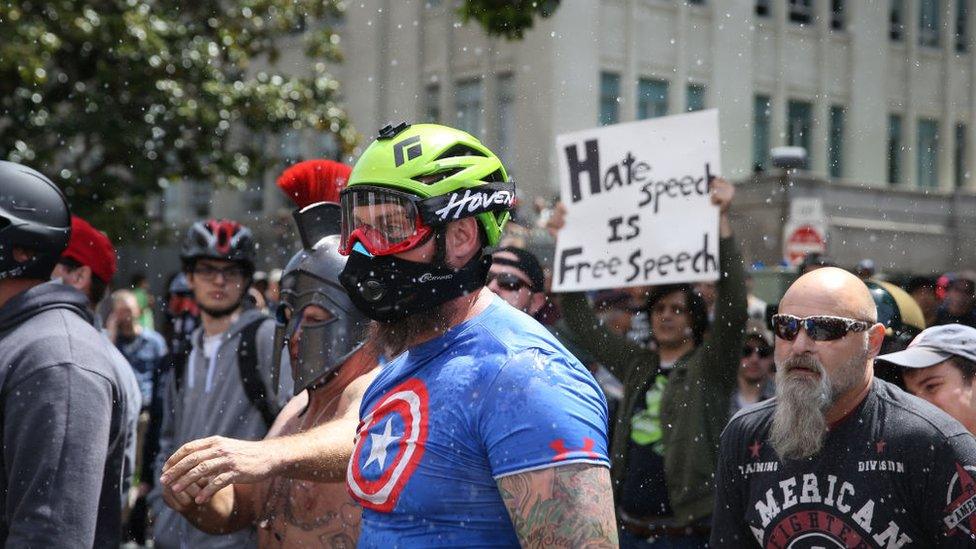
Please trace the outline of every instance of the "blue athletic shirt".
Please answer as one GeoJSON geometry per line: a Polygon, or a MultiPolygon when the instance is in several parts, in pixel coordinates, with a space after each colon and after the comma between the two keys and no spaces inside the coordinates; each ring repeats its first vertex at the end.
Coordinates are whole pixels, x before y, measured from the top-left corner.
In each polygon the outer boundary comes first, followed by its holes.
{"type": "Polygon", "coordinates": [[[605,398],[591,374],[538,322],[496,297],[486,310],[435,339],[409,349],[385,366],[364,395],[353,455],[346,475],[349,492],[363,508],[360,547],[518,546],[518,540],[495,481],[501,477],[571,463],[590,463],[609,467],[607,430],[608,416],[605,398]]]}

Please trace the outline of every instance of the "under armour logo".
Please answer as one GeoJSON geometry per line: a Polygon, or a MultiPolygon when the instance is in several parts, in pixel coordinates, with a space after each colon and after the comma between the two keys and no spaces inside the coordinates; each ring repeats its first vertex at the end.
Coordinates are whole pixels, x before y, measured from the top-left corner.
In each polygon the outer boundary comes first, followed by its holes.
{"type": "Polygon", "coordinates": [[[397,143],[393,145],[394,158],[396,167],[400,166],[406,161],[415,159],[422,154],[422,150],[419,136],[413,136],[397,143]],[[406,160],[404,158],[404,149],[406,149],[406,160]]]}
{"type": "Polygon", "coordinates": [[[584,437],[582,448],[568,448],[565,443],[564,439],[556,439],[550,443],[550,447],[556,454],[551,461],[561,461],[572,457],[576,457],[577,454],[582,453],[587,457],[592,459],[599,457],[597,453],[593,451],[595,446],[595,442],[592,438],[584,437]]]}

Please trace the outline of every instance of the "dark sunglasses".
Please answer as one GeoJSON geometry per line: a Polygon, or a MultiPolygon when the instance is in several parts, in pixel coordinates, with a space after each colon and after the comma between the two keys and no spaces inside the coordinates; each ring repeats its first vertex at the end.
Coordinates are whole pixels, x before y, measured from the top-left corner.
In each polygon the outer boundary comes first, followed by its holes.
{"type": "Polygon", "coordinates": [[[769,358],[774,353],[770,347],[745,345],[742,352],[742,358],[748,358],[757,353],[760,358],[769,358]]]}
{"type": "Polygon", "coordinates": [[[518,291],[523,288],[527,288],[531,289],[530,285],[519,278],[515,275],[510,273],[490,273],[487,282],[490,283],[493,281],[497,284],[500,289],[507,291],[518,291]]]}
{"type": "Polygon", "coordinates": [[[788,341],[794,341],[802,327],[813,341],[831,341],[839,339],[850,333],[862,332],[867,330],[872,324],[866,321],[834,316],[813,316],[802,318],[791,315],[777,314],[772,317],[772,326],[774,334],[779,338],[788,341]]]}

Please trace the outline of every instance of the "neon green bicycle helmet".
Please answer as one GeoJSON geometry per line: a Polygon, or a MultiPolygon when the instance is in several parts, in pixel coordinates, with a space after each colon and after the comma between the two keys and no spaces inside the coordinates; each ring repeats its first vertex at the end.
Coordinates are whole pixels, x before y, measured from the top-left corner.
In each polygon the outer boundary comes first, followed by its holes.
{"type": "Polygon", "coordinates": [[[514,200],[514,188],[500,159],[476,138],[468,133],[454,128],[433,124],[387,126],[380,130],[379,137],[365,150],[356,163],[343,193],[354,192],[361,186],[385,188],[415,196],[423,200],[444,196],[448,200],[440,204],[440,222],[446,222],[465,217],[475,216],[483,229],[489,246],[497,246],[514,200]],[[473,200],[473,193],[482,195],[473,200]]]}

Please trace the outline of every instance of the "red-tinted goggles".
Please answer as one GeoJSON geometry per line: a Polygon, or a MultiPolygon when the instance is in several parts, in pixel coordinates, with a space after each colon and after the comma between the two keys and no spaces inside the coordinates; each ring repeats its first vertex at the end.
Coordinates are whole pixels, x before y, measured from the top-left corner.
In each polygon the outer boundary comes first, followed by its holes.
{"type": "Polygon", "coordinates": [[[340,253],[347,256],[358,242],[371,254],[377,256],[401,253],[422,244],[434,231],[422,218],[418,204],[421,200],[413,195],[379,187],[357,187],[343,191],[339,200],[342,210],[340,253]]]}
{"type": "Polygon", "coordinates": [[[343,190],[340,196],[340,203],[342,211],[340,253],[347,256],[356,244],[361,244],[371,255],[378,256],[402,253],[424,243],[433,233],[433,228],[465,217],[469,217],[488,212],[495,213],[510,210],[515,197],[513,182],[485,184],[443,195],[423,199],[414,195],[378,186],[357,185],[343,190]]]}

